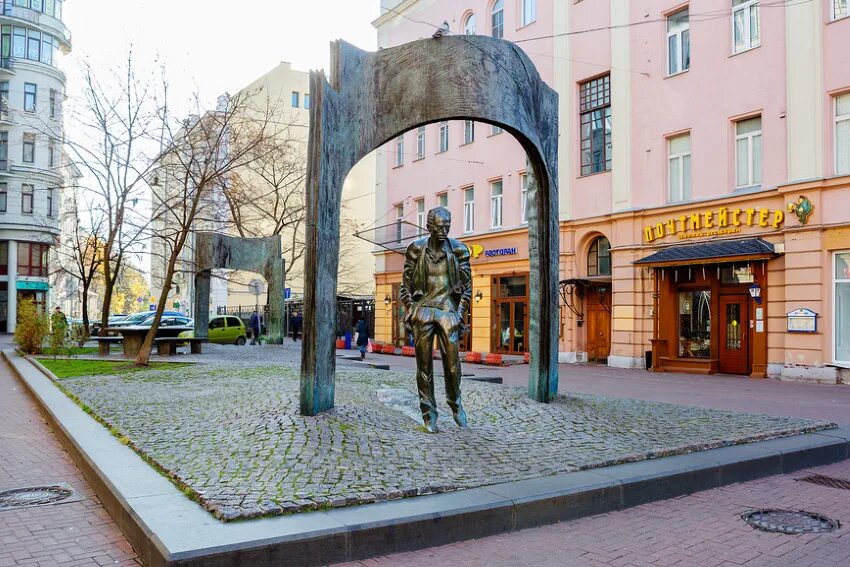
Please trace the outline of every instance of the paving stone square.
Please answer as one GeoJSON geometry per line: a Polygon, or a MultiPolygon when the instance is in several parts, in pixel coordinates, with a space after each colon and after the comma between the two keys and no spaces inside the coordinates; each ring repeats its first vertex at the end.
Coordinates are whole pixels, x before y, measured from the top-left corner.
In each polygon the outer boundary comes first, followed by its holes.
{"type": "Polygon", "coordinates": [[[299,376],[294,358],[267,356],[273,349],[231,349],[223,356],[207,357],[211,362],[169,370],[154,370],[123,375],[61,379],[60,385],[74,395],[118,435],[220,519],[227,520],[352,505],[481,486],[621,463],[812,431],[832,426],[822,421],[723,411],[678,405],[589,395],[563,395],[547,406],[528,399],[523,388],[465,381],[462,388],[471,426],[466,430],[455,427],[445,401],[440,403],[440,434],[428,434],[412,416],[417,412],[414,375],[404,372],[339,368],[336,383],[336,408],[317,417],[298,415],[299,376]]]}

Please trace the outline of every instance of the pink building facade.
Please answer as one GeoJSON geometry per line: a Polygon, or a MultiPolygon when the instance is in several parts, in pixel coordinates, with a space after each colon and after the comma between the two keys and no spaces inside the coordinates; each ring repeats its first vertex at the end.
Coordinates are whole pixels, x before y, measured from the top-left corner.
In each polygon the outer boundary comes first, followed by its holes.
{"type": "MultiPolygon", "coordinates": [[[[595,361],[615,366],[833,381],[850,367],[850,57],[850,21],[847,0],[826,0],[781,4],[748,0],[709,0],[695,4],[660,0],[557,3],[551,0],[382,0],[382,16],[375,21],[381,48],[427,37],[445,20],[453,33],[491,34],[514,42],[529,55],[543,77],[560,95],[561,358],[565,362],[595,361]]],[[[474,299],[467,350],[521,355],[527,348],[528,246],[525,212],[525,155],[516,140],[488,124],[454,121],[427,125],[388,144],[378,154],[376,216],[389,225],[388,247],[400,250],[424,225],[424,213],[442,203],[453,213],[453,233],[472,249],[474,299]]],[[[402,257],[395,250],[378,253],[376,339],[404,344],[403,313],[397,299],[402,257]]]]}

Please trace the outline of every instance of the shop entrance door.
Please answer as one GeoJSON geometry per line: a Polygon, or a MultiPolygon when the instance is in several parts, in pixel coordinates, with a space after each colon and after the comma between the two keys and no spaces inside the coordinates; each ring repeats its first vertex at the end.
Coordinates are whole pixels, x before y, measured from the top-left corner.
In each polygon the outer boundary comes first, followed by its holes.
{"type": "Polygon", "coordinates": [[[720,296],[720,320],[719,329],[720,335],[718,371],[722,373],[737,374],[750,374],[748,341],[749,321],[749,295],[720,296]]]}
{"type": "Polygon", "coordinates": [[[611,315],[607,301],[608,294],[604,292],[600,293],[599,288],[591,288],[588,293],[587,300],[587,342],[588,362],[606,363],[610,353],[611,331],[611,315]]]}
{"type": "Polygon", "coordinates": [[[528,286],[527,275],[494,278],[494,323],[493,352],[504,354],[512,354],[521,355],[528,351],[528,297],[527,290],[528,286]]]}

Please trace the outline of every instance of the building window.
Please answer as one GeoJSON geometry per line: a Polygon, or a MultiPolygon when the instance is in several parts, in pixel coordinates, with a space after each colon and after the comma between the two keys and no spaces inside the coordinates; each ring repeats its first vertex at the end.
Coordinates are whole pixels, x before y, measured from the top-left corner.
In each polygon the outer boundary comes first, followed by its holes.
{"type": "Polygon", "coordinates": [[[55,154],[56,148],[54,139],[49,139],[48,144],[48,167],[54,167],[56,164],[55,154]]]}
{"type": "Polygon", "coordinates": [[[850,174],[850,93],[835,97],[835,162],[836,174],[841,175],[850,174]]]}
{"type": "Polygon", "coordinates": [[[464,25],[463,27],[465,35],[475,35],[476,31],[476,18],[474,13],[469,13],[464,21],[464,25]]]}
{"type": "Polygon", "coordinates": [[[422,126],[417,129],[417,159],[423,159],[425,156],[425,126],[422,126]]]}
{"type": "Polygon", "coordinates": [[[686,8],[668,16],[667,21],[667,42],[668,64],[668,75],[672,75],[689,69],[690,57],[689,32],[689,10],[686,8]]]}
{"type": "Polygon", "coordinates": [[[502,226],[502,219],[503,183],[501,179],[490,182],[491,192],[491,228],[498,228],[502,226]]]}
{"type": "Polygon", "coordinates": [[[441,122],[440,124],[439,139],[439,152],[444,152],[448,150],[449,142],[449,128],[447,122],[441,122]]]}
{"type": "Polygon", "coordinates": [[[589,249],[587,258],[588,270],[588,276],[611,276],[610,243],[606,237],[600,236],[593,241],[589,249]]]}
{"type": "Polygon", "coordinates": [[[492,6],[491,13],[491,36],[497,38],[504,38],[504,4],[503,0],[495,0],[492,6]]]}
{"type": "Polygon", "coordinates": [[[43,34],[42,37],[41,62],[50,65],[52,64],[53,46],[53,37],[47,34],[43,34]]]}
{"type": "Polygon", "coordinates": [[[396,205],[396,242],[401,242],[403,238],[403,221],[404,213],[403,204],[396,205]]]}
{"type": "Polygon", "coordinates": [[[491,136],[499,134],[503,132],[502,128],[496,125],[491,125],[490,128],[490,132],[491,136]]]}
{"type": "Polygon", "coordinates": [[[23,133],[22,154],[22,161],[25,163],[34,163],[35,155],[35,134],[31,133],[23,133]]]}
{"type": "Polygon", "coordinates": [[[291,94],[291,104],[292,108],[298,108],[299,106],[299,101],[300,93],[296,91],[292,91],[291,94]]]}
{"type": "Polygon", "coordinates": [[[36,11],[41,11],[43,6],[43,0],[30,0],[30,8],[36,11]]]}
{"type": "Polygon", "coordinates": [[[711,292],[707,290],[690,290],[678,292],[679,345],[678,352],[679,357],[707,358],[711,357],[711,292]]]}
{"type": "Polygon", "coordinates": [[[47,217],[55,217],[55,210],[54,206],[55,200],[55,189],[49,188],[47,191],[47,217]]]}
{"type": "Polygon", "coordinates": [[[34,186],[30,184],[22,184],[22,194],[21,209],[22,213],[29,214],[33,213],[34,186]]]}
{"type": "Polygon", "coordinates": [[[834,295],[835,303],[834,326],[834,360],[837,362],[850,363],[850,251],[844,251],[835,253],[834,270],[834,295]]]}
{"type": "Polygon", "coordinates": [[[304,93],[303,96],[303,108],[305,109],[309,109],[310,107],[310,97],[309,93],[304,93]]]}
{"type": "Polygon", "coordinates": [[[536,0],[522,0],[522,25],[524,26],[530,24],[536,20],[536,0]]]}
{"type": "Polygon", "coordinates": [[[691,153],[690,134],[685,134],[668,139],[668,167],[669,201],[674,203],[691,200],[691,153]]]}
{"type": "Polygon", "coordinates": [[[27,59],[38,61],[40,60],[41,46],[41,33],[31,29],[27,29],[27,59]]]}
{"type": "Polygon", "coordinates": [[[54,89],[50,89],[49,94],[49,116],[52,120],[56,118],[56,92],[54,89]]]}
{"type": "Polygon", "coordinates": [[[475,125],[474,121],[470,120],[464,120],[464,144],[468,144],[473,142],[475,137],[475,125]]]}
{"type": "Polygon", "coordinates": [[[0,134],[0,171],[9,171],[8,148],[8,132],[2,131],[0,134]]]}
{"type": "Polygon", "coordinates": [[[45,244],[19,242],[17,252],[17,273],[21,276],[28,276],[45,277],[48,275],[47,262],[48,246],[45,244]]]}
{"type": "Polygon", "coordinates": [[[6,182],[0,182],[0,212],[7,212],[8,187],[6,182]]]}
{"type": "Polygon", "coordinates": [[[527,173],[520,174],[521,188],[521,223],[528,223],[528,201],[529,181],[529,177],[527,173]]]}
{"type": "Polygon", "coordinates": [[[739,52],[759,46],[760,42],[759,7],[759,0],[733,0],[733,52],[739,52]]]}
{"type": "Polygon", "coordinates": [[[9,81],[2,81],[0,84],[0,120],[7,120],[9,117],[9,81]]]}
{"type": "Polygon", "coordinates": [[[464,232],[468,233],[474,231],[474,187],[470,187],[463,190],[464,198],[464,232]]]}
{"type": "Polygon", "coordinates": [[[35,112],[36,106],[37,87],[36,84],[30,83],[24,83],[24,110],[27,112],[35,112]]]}
{"type": "Polygon", "coordinates": [[[15,58],[22,59],[26,58],[26,28],[14,27],[12,41],[12,56],[15,58]]]}
{"type": "Polygon", "coordinates": [[[395,164],[396,167],[402,166],[404,163],[404,139],[403,135],[396,138],[395,164]]]}
{"type": "Polygon", "coordinates": [[[417,213],[417,218],[418,234],[424,234],[426,227],[426,220],[425,203],[424,199],[419,199],[421,200],[416,201],[417,213]]]}
{"type": "Polygon", "coordinates": [[[588,175],[604,171],[610,171],[612,167],[611,156],[611,118],[610,95],[610,76],[606,75],[580,84],[580,117],[581,139],[581,175],[588,175]]]}
{"type": "Polygon", "coordinates": [[[761,116],[736,122],[736,188],[746,188],[761,185],[762,161],[762,135],[761,116]]]}
{"type": "Polygon", "coordinates": [[[438,195],[438,203],[440,207],[448,208],[448,193],[445,192],[438,195]]]}
{"type": "Polygon", "coordinates": [[[832,8],[831,12],[831,19],[834,20],[846,17],[850,14],[850,10],[848,10],[848,4],[850,4],[847,0],[832,0],[831,4],[832,8]]]}

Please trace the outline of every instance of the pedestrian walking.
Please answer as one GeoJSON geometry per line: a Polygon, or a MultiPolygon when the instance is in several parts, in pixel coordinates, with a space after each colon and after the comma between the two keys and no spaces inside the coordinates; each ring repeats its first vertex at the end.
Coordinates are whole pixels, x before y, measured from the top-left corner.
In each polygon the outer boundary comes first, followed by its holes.
{"type": "Polygon", "coordinates": [[[255,309],[249,321],[249,327],[251,331],[252,338],[250,344],[253,345],[259,344],[258,343],[261,327],[261,318],[255,309]]]}
{"type": "Polygon", "coordinates": [[[363,318],[358,321],[356,330],[357,332],[357,338],[356,343],[361,355],[361,360],[365,359],[365,356],[369,341],[369,332],[367,324],[363,318]]]}
{"type": "Polygon", "coordinates": [[[64,338],[67,331],[67,318],[58,305],[51,317],[51,321],[52,331],[59,336],[64,338]]]}
{"type": "Polygon", "coordinates": [[[299,311],[295,311],[292,316],[290,322],[290,327],[292,331],[292,336],[293,342],[296,342],[300,334],[303,322],[303,318],[299,311]]]}

